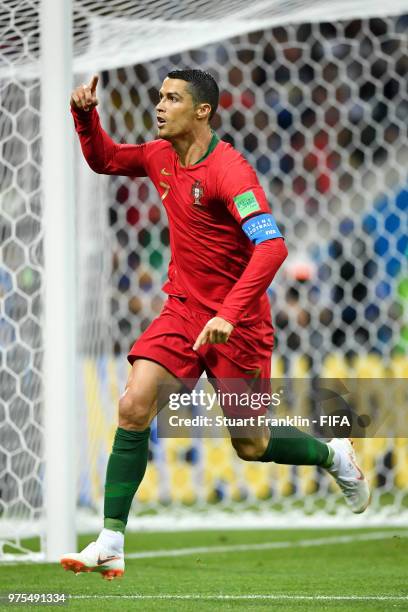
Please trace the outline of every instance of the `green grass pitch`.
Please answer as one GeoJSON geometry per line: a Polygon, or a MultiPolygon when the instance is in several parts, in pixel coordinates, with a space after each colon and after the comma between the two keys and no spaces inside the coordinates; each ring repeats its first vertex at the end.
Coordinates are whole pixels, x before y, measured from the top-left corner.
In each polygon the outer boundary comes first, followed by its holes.
{"type": "MultiPolygon", "coordinates": [[[[408,530],[375,528],[360,530],[279,530],[213,531],[127,534],[126,551],[131,554],[151,551],[149,556],[128,559],[124,579],[107,582],[96,574],[83,574],[76,576],[71,572],[66,572],[57,564],[13,564],[3,566],[0,575],[0,591],[65,593],[71,596],[68,604],[52,608],[67,611],[143,610],[150,611],[270,610],[301,611],[319,610],[366,611],[408,610],[408,530]],[[176,552],[187,548],[201,549],[177,556],[176,552]]],[[[8,610],[29,607],[1,604],[0,609],[8,610]]],[[[79,546],[83,548],[90,540],[90,536],[80,538],[79,546]]],[[[52,606],[29,606],[44,610],[52,606]]]]}

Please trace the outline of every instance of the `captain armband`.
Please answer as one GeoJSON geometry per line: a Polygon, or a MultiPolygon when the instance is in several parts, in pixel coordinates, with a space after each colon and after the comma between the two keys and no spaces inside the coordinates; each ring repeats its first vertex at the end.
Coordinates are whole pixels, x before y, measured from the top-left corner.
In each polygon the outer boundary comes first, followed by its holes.
{"type": "Polygon", "coordinates": [[[264,213],[251,218],[243,223],[242,228],[244,232],[253,244],[257,245],[267,240],[278,238],[283,238],[281,233],[272,214],[268,213],[264,213]]]}

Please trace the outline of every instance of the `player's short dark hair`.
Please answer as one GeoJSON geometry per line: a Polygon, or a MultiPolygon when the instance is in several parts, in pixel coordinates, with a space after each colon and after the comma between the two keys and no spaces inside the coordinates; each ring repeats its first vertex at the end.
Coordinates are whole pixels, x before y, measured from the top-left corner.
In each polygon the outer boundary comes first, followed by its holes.
{"type": "Polygon", "coordinates": [[[184,80],[189,83],[189,89],[193,99],[194,104],[206,103],[210,104],[211,108],[209,119],[211,120],[218,106],[219,98],[219,89],[217,83],[210,73],[195,69],[187,69],[185,70],[176,70],[170,71],[167,75],[168,78],[184,80]]]}

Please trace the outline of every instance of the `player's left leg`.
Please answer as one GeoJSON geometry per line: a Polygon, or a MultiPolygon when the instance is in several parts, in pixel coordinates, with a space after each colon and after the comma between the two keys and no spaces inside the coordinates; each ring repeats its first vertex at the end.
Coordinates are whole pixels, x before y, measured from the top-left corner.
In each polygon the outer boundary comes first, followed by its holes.
{"type": "Polygon", "coordinates": [[[298,465],[315,465],[325,468],[333,476],[340,488],[347,504],[354,513],[363,513],[370,503],[370,491],[368,482],[358,464],[352,443],[348,438],[333,438],[330,442],[325,443],[293,427],[270,427],[269,438],[265,446],[267,436],[242,439],[231,438],[232,444],[240,458],[250,461],[273,462],[281,464],[298,465]],[[260,454],[263,447],[264,452],[260,454]]]}
{"type": "MultiPolygon", "coordinates": [[[[298,465],[313,465],[325,468],[335,479],[343,493],[347,503],[353,512],[358,513],[363,512],[369,504],[370,494],[368,483],[357,464],[352,444],[346,439],[334,439],[330,442],[326,443],[294,427],[270,427],[262,426],[255,429],[248,428],[242,437],[235,431],[231,431],[231,442],[239,457],[247,461],[274,462],[279,464],[298,465]]],[[[255,329],[236,328],[226,345],[215,345],[207,349],[205,357],[207,372],[216,382],[218,389],[224,385],[223,380],[234,379],[243,381],[253,379],[247,388],[258,393],[265,384],[270,386],[272,345],[261,329],[258,338],[255,329]],[[254,379],[255,371],[260,379],[254,379]],[[247,350],[253,343],[253,350],[247,350]]],[[[231,410],[234,416],[243,416],[239,406],[231,410]]]]}

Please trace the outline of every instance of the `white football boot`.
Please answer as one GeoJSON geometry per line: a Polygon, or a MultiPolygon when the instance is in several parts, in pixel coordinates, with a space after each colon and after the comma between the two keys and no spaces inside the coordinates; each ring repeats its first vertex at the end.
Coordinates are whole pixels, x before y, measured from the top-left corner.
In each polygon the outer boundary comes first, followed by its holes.
{"type": "Polygon", "coordinates": [[[368,482],[358,465],[357,465],[355,453],[351,441],[346,438],[333,438],[327,445],[334,451],[334,461],[332,466],[325,469],[333,476],[340,488],[347,504],[354,513],[363,513],[369,504],[371,499],[370,491],[368,482]]]}
{"type": "Polygon", "coordinates": [[[123,550],[122,552],[105,549],[97,542],[92,542],[79,553],[70,553],[65,555],[60,559],[60,563],[65,570],[71,570],[77,574],[83,572],[97,572],[101,574],[104,579],[111,580],[123,576],[125,567],[123,550]]]}

